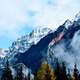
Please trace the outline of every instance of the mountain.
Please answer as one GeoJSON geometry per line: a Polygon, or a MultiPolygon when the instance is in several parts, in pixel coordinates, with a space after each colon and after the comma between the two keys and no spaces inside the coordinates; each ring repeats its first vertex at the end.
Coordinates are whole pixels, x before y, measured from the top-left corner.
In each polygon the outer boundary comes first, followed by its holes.
{"type": "MultiPolygon", "coordinates": [[[[75,62],[77,65],[79,70],[80,70],[79,65],[80,67],[80,62],[79,64],[80,58],[80,50],[79,52],[80,46],[80,38],[79,40],[80,36],[80,16],[76,16],[75,17],[75,18],[73,22],[69,21],[68,20],[69,24],[66,26],[68,26],[67,30],[61,32],[58,36],[59,37],[54,38],[50,43],[48,47],[48,60],[53,67],[55,66],[54,63],[58,58],[59,63],[60,62],[63,62],[61,61],[65,62],[68,69],[73,70],[75,62]],[[77,17],[77,20],[75,20],[76,18],[77,17]]],[[[65,25],[63,25],[67,22],[66,20],[64,24],[57,29],[61,28],[59,29],[61,29],[62,26],[66,28],[65,25]]],[[[76,15],[80,15],[80,13],[79,13],[76,15]]]]}
{"type": "MultiPolygon", "coordinates": [[[[75,55],[71,55],[73,54],[73,49],[71,44],[75,36],[76,33],[78,33],[76,32],[80,30],[80,24],[77,24],[80,22],[78,21],[75,22],[75,19],[73,22],[67,21],[56,29],[56,31],[47,35],[39,41],[36,45],[32,45],[30,49],[23,54],[17,55],[15,56],[18,58],[17,62],[21,62],[28,66],[28,67],[32,69],[33,73],[36,73],[40,66],[42,62],[42,61],[47,59],[52,66],[54,67],[54,63],[56,60],[56,58],[59,58],[60,62],[61,61],[65,60],[68,67],[71,68],[70,66],[72,65],[70,64],[69,66],[68,64],[69,64],[70,61],[68,61],[72,59],[69,59],[71,58],[73,57],[70,57],[75,55]],[[68,25],[67,29],[66,26],[66,25],[68,25]],[[68,56],[69,58],[68,60],[68,56]]],[[[76,62],[74,60],[73,63],[71,60],[72,63],[72,64],[74,63],[76,62]]],[[[74,59],[75,60],[75,56],[74,58],[74,59]]]]}
{"type": "Polygon", "coordinates": [[[30,48],[32,46],[30,45],[37,44],[40,40],[40,39],[44,37],[45,35],[49,34],[52,30],[48,28],[44,27],[39,27],[35,29],[28,35],[22,36],[22,37],[17,39],[17,41],[14,41],[10,47],[9,46],[9,51],[10,55],[11,53],[24,52],[30,48]]]}
{"type": "Polygon", "coordinates": [[[9,47],[8,54],[6,56],[8,59],[14,56],[18,53],[23,53],[28,50],[31,46],[37,44],[43,37],[52,32],[53,31],[49,28],[43,27],[39,27],[35,29],[29,34],[24,36],[22,36],[22,37],[17,39],[17,40],[13,42],[11,46],[9,47]]]}
{"type": "MultiPolygon", "coordinates": [[[[9,52],[8,55],[5,56],[4,60],[8,60],[7,59],[10,61],[11,65],[15,65],[19,63],[22,63],[32,70],[32,74],[33,73],[35,74],[38,70],[41,64],[44,60],[47,60],[49,64],[53,67],[55,66],[55,62],[58,58],[59,60],[59,62],[65,61],[66,65],[67,63],[67,68],[68,68],[72,69],[75,62],[77,61],[77,63],[78,63],[80,59],[79,60],[80,54],[79,50],[80,46],[79,44],[80,38],[79,40],[80,34],[80,18],[78,15],[76,20],[76,16],[74,20],[74,21],[67,20],[61,25],[56,29],[57,30],[53,32],[52,30],[48,28],[40,27],[34,30],[28,35],[24,36],[20,38],[16,41],[11,44],[13,45],[9,48],[9,52]]],[[[78,65],[80,65],[79,63],[78,65]]]]}
{"type": "MultiPolygon", "coordinates": [[[[11,64],[15,63],[17,61],[17,58],[15,57],[17,54],[23,53],[28,50],[32,45],[36,45],[45,36],[53,31],[50,28],[46,28],[46,27],[39,27],[33,30],[31,33],[21,37],[21,38],[19,38],[15,41],[12,44],[9,48],[8,50],[5,50],[5,51],[3,49],[0,49],[0,52],[1,53],[0,56],[1,56],[1,59],[0,59],[0,70],[2,70],[4,67],[5,66],[5,63],[8,59],[10,62],[13,62],[11,64]],[[7,53],[5,54],[5,53],[7,53]],[[5,54],[5,55],[4,55],[5,54]],[[7,54],[7,55],[6,54],[7,54]],[[2,58],[3,57],[3,58],[2,58]]],[[[15,65],[16,65],[16,64],[15,65]]]]}

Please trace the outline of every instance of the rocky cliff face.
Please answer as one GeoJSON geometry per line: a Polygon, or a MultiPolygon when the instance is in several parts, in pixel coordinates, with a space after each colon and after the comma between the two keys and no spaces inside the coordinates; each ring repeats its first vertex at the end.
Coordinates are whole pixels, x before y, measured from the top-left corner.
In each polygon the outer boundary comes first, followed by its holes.
{"type": "MultiPolygon", "coordinates": [[[[8,59],[12,65],[19,64],[17,63],[22,63],[26,65],[27,67],[31,69],[34,74],[39,68],[41,64],[44,60],[47,60],[52,66],[53,67],[55,66],[55,62],[58,57],[60,63],[62,60],[63,62],[64,60],[67,65],[67,69],[68,68],[72,69],[74,64],[76,61],[79,62],[79,57],[80,53],[79,50],[80,46],[79,43],[80,39],[79,41],[80,33],[80,18],[79,16],[75,16],[78,18],[76,20],[76,17],[73,21],[67,20],[61,25],[56,29],[57,30],[53,32],[51,29],[42,27],[34,30],[28,35],[24,36],[17,40],[18,41],[13,42],[12,46],[9,48],[9,52],[7,56],[5,56],[5,60],[7,60],[8,59]]],[[[76,14],[79,15],[79,14],[80,13],[76,14]]]]}

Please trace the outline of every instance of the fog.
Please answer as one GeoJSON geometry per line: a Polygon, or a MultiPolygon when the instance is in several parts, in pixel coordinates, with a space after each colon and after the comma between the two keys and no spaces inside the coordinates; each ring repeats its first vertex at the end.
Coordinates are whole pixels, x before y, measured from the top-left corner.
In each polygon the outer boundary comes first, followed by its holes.
{"type": "Polygon", "coordinates": [[[58,60],[59,62],[65,61],[67,68],[69,68],[70,70],[73,70],[74,67],[74,64],[76,64],[78,69],[80,70],[80,31],[77,31],[75,34],[72,40],[71,40],[71,43],[68,46],[70,46],[70,48],[68,49],[66,48],[66,46],[65,46],[66,42],[61,42],[54,47],[50,48],[52,50],[53,54],[49,51],[50,56],[51,55],[52,60],[54,60],[54,57],[59,59],[58,60]],[[52,55],[51,54],[52,54],[52,55]]]}

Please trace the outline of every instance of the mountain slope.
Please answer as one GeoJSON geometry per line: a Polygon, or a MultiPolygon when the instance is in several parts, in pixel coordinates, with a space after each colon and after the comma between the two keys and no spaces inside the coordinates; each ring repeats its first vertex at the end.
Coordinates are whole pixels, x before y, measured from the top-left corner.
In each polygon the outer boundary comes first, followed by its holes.
{"type": "MultiPolygon", "coordinates": [[[[63,48],[63,50],[65,46],[65,50],[67,50],[67,51],[71,48],[70,45],[73,39],[75,34],[76,34],[76,32],[80,30],[80,26],[76,20],[76,22],[74,21],[75,22],[71,23],[67,29],[64,24],[59,27],[55,32],[49,34],[42,39],[40,41],[38,44],[34,45],[27,51],[23,54],[15,56],[18,57],[18,61],[17,62],[19,61],[23,63],[29,67],[31,68],[34,73],[39,69],[41,62],[45,59],[49,59],[47,60],[52,64],[50,65],[54,65],[54,58],[59,58],[54,56],[57,52],[59,55],[59,51],[58,51],[54,53],[54,50],[57,45],[62,45],[62,47],[57,47],[61,49],[63,48]],[[49,48],[53,50],[53,53],[52,56],[50,51],[49,53],[48,50],[49,48]],[[50,61],[50,59],[52,59],[51,62],[50,61]],[[63,46],[64,43],[64,47],[63,46]],[[50,54],[51,56],[50,58],[50,54]]],[[[64,60],[63,57],[62,59],[64,60]]],[[[70,51],[72,51],[71,49],[70,51]]],[[[65,53],[66,55],[66,52],[65,53]]]]}
{"type": "Polygon", "coordinates": [[[48,28],[44,27],[39,27],[35,29],[31,32],[31,33],[25,36],[21,36],[23,37],[17,39],[17,40],[13,42],[11,46],[9,47],[8,54],[7,53],[6,58],[10,59],[11,58],[15,56],[15,55],[19,53],[23,53],[28,50],[31,46],[37,44],[43,37],[52,32],[52,30],[48,28]]]}
{"type": "MultiPolygon", "coordinates": [[[[59,58],[60,63],[61,61],[65,61],[67,65],[68,64],[69,64],[69,60],[71,60],[70,58],[74,58],[69,56],[73,56],[72,54],[76,52],[76,51],[77,50],[73,49],[73,45],[75,37],[75,35],[79,33],[80,27],[80,22],[79,18],[80,20],[79,16],[78,19],[73,21],[72,23],[70,20],[67,20],[63,23],[65,24],[63,24],[56,29],[56,31],[52,32],[51,30],[46,28],[41,28],[40,30],[40,28],[34,31],[34,29],[31,34],[24,38],[18,39],[22,41],[19,43],[15,43],[11,44],[13,45],[12,48],[11,48],[9,53],[8,56],[5,57],[5,59],[9,59],[10,63],[13,65],[18,63],[22,63],[26,65],[27,67],[31,69],[33,73],[36,73],[39,68],[41,64],[44,60],[48,60],[49,64],[51,64],[54,68],[54,61],[56,61],[56,58],[59,58]],[[17,46],[20,48],[16,48],[16,45],[17,44],[17,46]],[[27,47],[28,48],[24,47],[24,46],[25,44],[27,47]],[[66,56],[67,58],[68,60],[66,60],[66,56]],[[23,44],[23,47],[21,47],[22,45],[23,44]],[[26,42],[28,43],[25,43],[26,42]]],[[[72,65],[73,64],[70,64],[70,66],[68,65],[69,69],[70,67],[72,65]]],[[[71,59],[73,60],[75,59],[71,59]]]]}

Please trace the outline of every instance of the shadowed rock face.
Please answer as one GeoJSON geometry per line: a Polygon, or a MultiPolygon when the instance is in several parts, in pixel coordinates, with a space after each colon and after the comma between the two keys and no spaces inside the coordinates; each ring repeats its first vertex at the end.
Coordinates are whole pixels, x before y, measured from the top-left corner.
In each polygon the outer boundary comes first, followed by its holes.
{"type": "MultiPolygon", "coordinates": [[[[56,35],[58,35],[64,30],[60,30],[62,31],[56,32],[49,34],[42,39],[41,39],[39,43],[35,45],[32,45],[30,49],[27,51],[25,53],[16,55],[16,57],[19,59],[17,61],[18,63],[21,62],[23,63],[30,68],[31,68],[32,72],[35,73],[36,73],[40,66],[42,62],[42,60],[46,58],[47,56],[47,51],[49,43],[55,38],[58,36],[56,35]]],[[[70,39],[72,39],[76,31],[78,31],[80,28],[80,26],[77,26],[69,29],[65,32],[64,33],[63,38],[60,39],[64,39],[68,41],[70,39]]]]}
{"type": "MultiPolygon", "coordinates": [[[[54,45],[55,46],[59,44],[59,42],[63,41],[66,45],[67,43],[67,47],[71,42],[71,41],[73,38],[75,33],[79,30],[80,30],[80,24],[79,23],[80,21],[78,20],[79,21],[74,21],[73,23],[69,21],[66,21],[64,24],[57,28],[58,29],[54,32],[49,32],[45,37],[41,38],[39,42],[35,44],[32,44],[29,49],[24,52],[20,53],[21,52],[18,52],[14,55],[12,54],[9,59],[13,66],[14,65],[18,63],[22,63],[32,70],[33,73],[36,73],[40,66],[43,60],[47,58],[48,56],[48,52],[47,51],[51,42],[53,43],[54,42],[53,46],[54,45]],[[65,26],[66,24],[67,28],[65,26]]],[[[32,32],[30,36],[32,35],[33,37],[32,32]]],[[[32,40],[32,38],[29,39],[32,40]]],[[[7,59],[6,57],[5,59],[7,59]]]]}
{"type": "Polygon", "coordinates": [[[47,51],[48,45],[51,41],[53,38],[54,36],[55,38],[55,34],[52,33],[50,34],[45,37],[36,45],[31,46],[31,48],[23,54],[15,56],[19,58],[17,62],[21,62],[28,66],[28,67],[32,69],[33,73],[35,73],[37,71],[41,64],[43,59],[47,56],[47,51]]]}
{"type": "MultiPolygon", "coordinates": [[[[65,28],[61,26],[57,29],[58,30],[53,33],[51,33],[46,36],[42,39],[41,39],[39,43],[35,45],[32,45],[30,49],[27,51],[25,53],[16,55],[16,57],[19,59],[17,61],[18,63],[21,62],[23,63],[30,68],[31,68],[32,72],[35,73],[36,73],[40,66],[43,60],[43,59],[47,58],[47,51],[49,43],[59,35],[61,36],[60,33],[63,32],[64,32],[64,35],[63,36],[61,39],[64,39],[68,41],[70,39],[72,39],[76,31],[78,31],[80,28],[80,26],[78,26],[70,28],[67,30],[66,29],[65,33],[64,30],[65,28]]],[[[62,41],[60,40],[56,42],[62,41]]]]}

